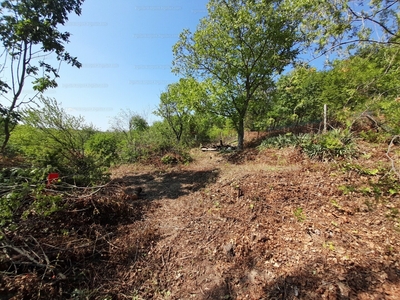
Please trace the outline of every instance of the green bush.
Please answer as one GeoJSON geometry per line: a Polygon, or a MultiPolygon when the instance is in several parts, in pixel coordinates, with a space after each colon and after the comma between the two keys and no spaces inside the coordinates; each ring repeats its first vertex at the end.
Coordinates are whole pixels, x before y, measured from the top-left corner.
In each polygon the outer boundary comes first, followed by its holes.
{"type": "Polygon", "coordinates": [[[164,164],[170,165],[175,164],[179,163],[178,162],[178,160],[174,155],[168,154],[165,155],[161,158],[161,162],[164,164]]]}
{"type": "Polygon", "coordinates": [[[355,155],[354,139],[350,131],[346,130],[335,129],[324,134],[315,135],[313,140],[309,143],[302,144],[302,151],[307,154],[310,158],[322,160],[328,160],[340,157],[349,157],[355,155]]]}
{"type": "Polygon", "coordinates": [[[45,216],[49,215],[59,209],[59,203],[62,197],[46,195],[43,189],[45,185],[46,179],[51,170],[48,168],[4,168],[0,170],[0,226],[4,226],[14,221],[20,215],[24,216],[28,215],[30,211],[34,210],[38,214],[45,216]]]}
{"type": "Polygon", "coordinates": [[[90,137],[90,139],[86,142],[85,146],[87,154],[94,157],[98,164],[105,166],[109,166],[114,163],[118,161],[117,144],[117,139],[115,134],[107,132],[99,132],[90,137]]]}
{"type": "Polygon", "coordinates": [[[353,135],[347,130],[342,130],[336,129],[323,134],[301,134],[295,135],[291,133],[286,133],[286,134],[268,138],[260,144],[259,149],[273,148],[277,148],[279,149],[292,146],[293,147],[298,147],[311,158],[320,160],[331,159],[339,157],[343,157],[352,156],[355,152],[353,140],[354,140],[353,135]]]}
{"type": "Polygon", "coordinates": [[[360,138],[361,138],[365,141],[371,143],[382,143],[387,141],[390,139],[390,135],[386,133],[380,132],[378,132],[374,130],[369,130],[367,131],[361,131],[359,134],[360,138]]]}
{"type": "Polygon", "coordinates": [[[292,146],[295,147],[302,147],[305,145],[307,145],[312,142],[313,136],[312,134],[301,134],[295,135],[289,132],[283,135],[280,135],[268,138],[261,143],[259,147],[260,150],[268,148],[277,148],[279,149],[292,146]]]}

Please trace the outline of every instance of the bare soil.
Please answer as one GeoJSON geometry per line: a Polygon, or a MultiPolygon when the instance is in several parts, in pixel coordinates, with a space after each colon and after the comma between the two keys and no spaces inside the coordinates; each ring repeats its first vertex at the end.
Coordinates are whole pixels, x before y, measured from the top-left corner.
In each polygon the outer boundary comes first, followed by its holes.
{"type": "Polygon", "coordinates": [[[389,192],[377,182],[385,173],[367,174],[351,166],[361,166],[365,170],[388,167],[385,145],[359,145],[361,156],[350,161],[328,162],[311,161],[295,149],[257,151],[254,147],[240,153],[223,154],[193,150],[194,161],[187,166],[161,167],[138,165],[117,167],[112,171],[113,180],[105,187],[66,200],[67,211],[48,218],[32,215],[15,231],[6,232],[8,260],[3,257],[1,266],[4,271],[0,281],[0,299],[347,299],[400,299],[400,195],[395,191],[389,192]],[[139,199],[131,199],[122,192],[129,187],[142,187],[139,199]],[[36,263],[26,257],[29,252],[36,263]]]}

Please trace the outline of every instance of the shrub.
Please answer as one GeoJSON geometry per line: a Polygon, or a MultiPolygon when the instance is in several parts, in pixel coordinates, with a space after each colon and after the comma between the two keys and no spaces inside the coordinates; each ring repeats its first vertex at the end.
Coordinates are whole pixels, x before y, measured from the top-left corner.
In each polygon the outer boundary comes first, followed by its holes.
{"type": "Polygon", "coordinates": [[[386,133],[380,132],[378,132],[374,130],[366,130],[368,131],[363,131],[359,132],[359,136],[365,141],[371,143],[382,143],[387,141],[390,140],[390,135],[386,133]]]}
{"type": "Polygon", "coordinates": [[[118,160],[117,147],[117,139],[115,134],[102,132],[99,132],[90,137],[90,139],[86,142],[85,147],[87,151],[87,154],[93,156],[99,165],[105,166],[109,166],[114,163],[118,160]]]}
{"type": "Polygon", "coordinates": [[[17,219],[17,216],[27,216],[31,210],[40,215],[47,216],[59,209],[59,204],[61,200],[61,196],[53,196],[45,194],[43,189],[47,175],[51,170],[48,168],[4,168],[0,170],[0,188],[2,192],[0,199],[0,226],[4,226],[12,222],[17,219]]]}
{"type": "Polygon", "coordinates": [[[268,138],[261,143],[258,149],[273,148],[283,148],[291,146],[298,147],[311,158],[323,160],[349,156],[353,155],[355,151],[354,149],[353,136],[348,130],[342,130],[336,129],[323,134],[301,134],[295,135],[291,133],[286,133],[286,134],[268,138]]]}
{"type": "Polygon", "coordinates": [[[178,163],[178,159],[173,155],[169,154],[164,155],[161,159],[161,162],[164,164],[173,165],[171,164],[176,164],[178,163]]]}
{"type": "Polygon", "coordinates": [[[302,144],[302,151],[308,155],[311,158],[322,160],[328,160],[340,157],[349,157],[354,155],[355,151],[353,137],[350,131],[346,130],[335,129],[324,134],[315,135],[313,140],[309,143],[302,144]]]}

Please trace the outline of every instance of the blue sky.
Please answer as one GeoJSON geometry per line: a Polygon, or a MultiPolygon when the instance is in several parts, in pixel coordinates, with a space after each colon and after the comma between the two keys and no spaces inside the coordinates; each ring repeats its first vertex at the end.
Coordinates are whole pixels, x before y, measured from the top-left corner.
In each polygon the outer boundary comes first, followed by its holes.
{"type": "MultiPolygon", "coordinates": [[[[158,118],[152,114],[158,104],[160,93],[164,91],[168,84],[175,82],[180,78],[170,72],[173,60],[172,49],[183,29],[188,28],[194,31],[200,19],[207,14],[206,8],[207,0],[188,1],[184,0],[117,0],[113,1],[97,0],[87,0],[83,3],[81,16],[69,15],[69,21],[63,29],[71,33],[70,43],[66,45],[67,50],[71,55],[76,56],[83,65],[80,69],[62,63],[57,88],[46,92],[45,96],[52,97],[62,103],[62,107],[70,114],[84,116],[88,123],[92,123],[101,130],[107,130],[110,126],[110,120],[119,113],[121,109],[129,109],[145,117],[150,123],[158,118]]],[[[53,64],[57,61],[49,57],[48,62],[53,64]]]]}
{"type": "MultiPolygon", "coordinates": [[[[116,0],[112,2],[104,0],[84,0],[81,16],[69,15],[69,22],[61,30],[71,32],[70,42],[66,47],[70,54],[77,57],[83,65],[80,69],[62,63],[57,88],[46,92],[45,96],[54,98],[61,103],[63,108],[70,114],[84,116],[87,122],[95,125],[98,129],[105,130],[110,129],[110,122],[123,110],[128,109],[142,116],[150,123],[158,119],[152,114],[159,102],[159,95],[166,90],[167,85],[178,81],[179,77],[171,73],[172,59],[173,61],[172,47],[178,41],[180,33],[187,28],[195,31],[200,19],[207,14],[206,5],[209,0],[116,0]]],[[[22,95],[23,99],[32,96],[33,92],[27,84],[22,95]]],[[[321,68],[326,57],[322,57],[310,63],[316,67],[321,68]]],[[[56,67],[58,62],[50,56],[45,61],[56,67]]],[[[304,55],[303,59],[307,59],[311,55],[304,55]]]]}

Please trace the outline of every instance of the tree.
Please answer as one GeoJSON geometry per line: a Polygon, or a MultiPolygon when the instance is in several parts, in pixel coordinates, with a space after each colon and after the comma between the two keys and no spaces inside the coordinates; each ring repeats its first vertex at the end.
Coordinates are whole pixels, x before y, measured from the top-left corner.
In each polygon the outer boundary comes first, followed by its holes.
{"type": "Polygon", "coordinates": [[[137,138],[137,132],[144,132],[149,127],[148,123],[145,118],[133,111],[129,109],[125,109],[120,111],[118,115],[113,119],[111,123],[111,127],[114,131],[119,132],[123,134],[128,144],[132,146],[137,138]]]}
{"type": "Polygon", "coordinates": [[[136,114],[134,115],[133,115],[129,121],[129,127],[131,131],[133,130],[141,132],[145,131],[149,126],[147,122],[142,116],[136,114]]]}
{"type": "Polygon", "coordinates": [[[319,1],[299,0],[295,1],[289,0],[284,0],[284,6],[291,10],[294,18],[298,18],[303,20],[298,29],[307,36],[307,44],[315,46],[316,54],[321,55],[344,48],[350,50],[361,44],[382,44],[386,45],[391,44],[400,46],[399,19],[398,13],[400,1],[396,0],[373,0],[368,2],[356,0],[323,0],[319,1]]]}
{"type": "Polygon", "coordinates": [[[4,137],[1,148],[3,154],[9,140],[13,125],[18,118],[17,110],[23,105],[34,100],[38,95],[46,90],[57,86],[56,79],[59,75],[59,67],[52,66],[44,61],[50,54],[55,53],[57,60],[78,67],[82,67],[76,57],[71,56],[65,49],[64,44],[69,42],[70,33],[59,31],[60,25],[64,25],[68,18],[68,14],[73,12],[80,16],[82,0],[8,0],[0,2],[0,37],[4,51],[0,56],[4,59],[4,63],[0,65],[0,95],[7,100],[10,104],[1,105],[2,123],[4,130],[4,137]],[[28,100],[21,99],[22,92],[28,78],[32,78],[32,89],[38,93],[28,100]],[[2,79],[8,77],[8,81],[2,79]]]}
{"type": "Polygon", "coordinates": [[[324,76],[325,72],[321,71],[320,72],[306,64],[299,64],[292,70],[278,79],[277,84],[277,89],[274,96],[273,107],[270,111],[269,117],[272,118],[275,125],[286,125],[303,122],[312,122],[321,120],[323,112],[323,104],[327,104],[321,101],[321,96],[324,80],[324,76]]]}
{"type": "Polygon", "coordinates": [[[238,148],[243,150],[244,138],[244,122],[249,105],[255,99],[254,95],[260,90],[268,90],[273,84],[273,76],[278,74],[299,54],[295,46],[298,41],[296,30],[298,26],[298,21],[290,18],[288,14],[282,9],[280,0],[261,1],[247,0],[210,0],[208,7],[208,16],[202,19],[194,35],[188,30],[183,31],[173,49],[174,55],[174,72],[188,76],[196,76],[209,82],[212,96],[207,100],[209,109],[232,120],[238,135],[238,148]]]}
{"type": "Polygon", "coordinates": [[[121,110],[119,114],[112,120],[111,124],[111,128],[116,132],[119,137],[120,145],[120,157],[124,160],[131,162],[136,160],[140,156],[144,149],[145,142],[143,141],[145,137],[147,131],[149,127],[148,123],[145,118],[141,116],[133,111],[129,109],[124,109],[126,110],[121,110]]]}
{"type": "Polygon", "coordinates": [[[153,113],[164,118],[175,135],[177,143],[180,143],[184,134],[189,135],[196,135],[197,132],[195,118],[200,118],[202,111],[202,105],[207,97],[205,87],[193,78],[189,77],[190,78],[182,78],[176,83],[168,85],[166,92],[161,93],[160,98],[160,103],[157,110],[153,113]]]}

